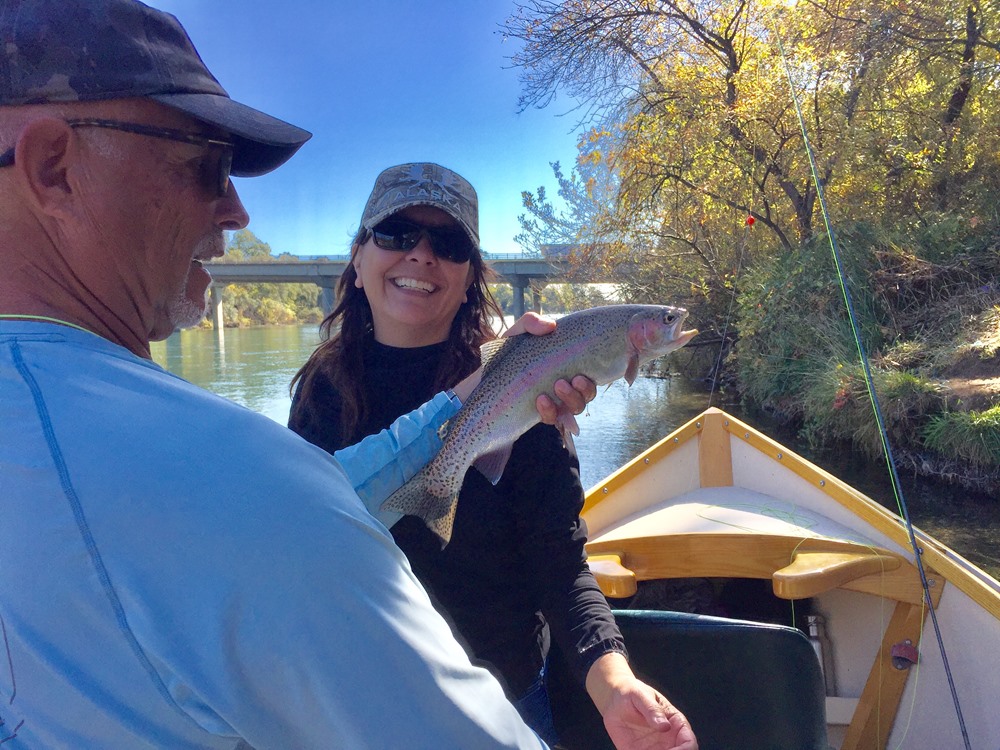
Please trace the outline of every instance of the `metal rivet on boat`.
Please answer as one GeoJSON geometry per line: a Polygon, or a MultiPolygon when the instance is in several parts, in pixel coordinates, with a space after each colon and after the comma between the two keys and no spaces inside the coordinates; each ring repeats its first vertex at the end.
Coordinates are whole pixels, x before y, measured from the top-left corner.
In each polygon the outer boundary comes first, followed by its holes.
{"type": "Polygon", "coordinates": [[[609,492],[609,488],[604,486],[603,491],[604,494],[608,494],[609,492]]]}
{"type": "Polygon", "coordinates": [[[825,480],[820,480],[819,485],[821,486],[825,486],[825,480]]]}
{"type": "Polygon", "coordinates": [[[650,463],[650,459],[649,458],[645,458],[644,461],[645,464],[649,464],[650,463]]]}
{"type": "Polygon", "coordinates": [[[783,458],[783,454],[782,453],[778,453],[776,457],[779,461],[780,460],[783,458]]]}
{"type": "Polygon", "coordinates": [[[936,586],[936,579],[928,579],[927,583],[928,587],[932,588],[936,586]]]}
{"type": "Polygon", "coordinates": [[[749,439],[750,435],[748,432],[744,434],[744,438],[747,439],[749,439]]]}
{"type": "Polygon", "coordinates": [[[728,427],[730,423],[729,422],[728,420],[725,420],[723,425],[728,427]]]}
{"type": "Polygon", "coordinates": [[[679,438],[675,437],[674,440],[675,443],[678,443],[679,442],[679,438]]]}
{"type": "Polygon", "coordinates": [[[700,429],[702,425],[701,422],[697,422],[696,425],[696,427],[700,429]]]}

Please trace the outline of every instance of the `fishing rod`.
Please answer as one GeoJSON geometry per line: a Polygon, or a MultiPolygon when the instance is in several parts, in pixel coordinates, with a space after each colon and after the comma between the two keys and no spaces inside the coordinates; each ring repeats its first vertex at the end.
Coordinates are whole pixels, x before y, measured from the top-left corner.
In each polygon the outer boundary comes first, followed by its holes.
{"type": "Polygon", "coordinates": [[[860,359],[881,442],[889,471],[892,488],[909,537],[926,602],[941,655],[943,665],[966,750],[972,750],[968,733],[932,599],[922,557],[896,468],[896,464],[873,380],[868,357],[861,335],[860,328],[844,270],[841,253],[833,228],[826,202],[824,189],[818,175],[815,158],[788,58],[783,45],[775,12],[772,8],[771,18],[778,49],[784,69],[802,136],[811,174],[845,303],[860,359]]]}

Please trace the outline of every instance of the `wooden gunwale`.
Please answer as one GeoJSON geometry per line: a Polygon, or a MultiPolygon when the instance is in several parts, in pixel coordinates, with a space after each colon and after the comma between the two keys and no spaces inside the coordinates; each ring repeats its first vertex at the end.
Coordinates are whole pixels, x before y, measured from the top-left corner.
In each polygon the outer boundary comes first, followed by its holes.
{"type": "MultiPolygon", "coordinates": [[[[713,407],[683,425],[605,479],[587,493],[583,514],[610,498],[633,479],[644,472],[655,471],[657,464],[665,460],[683,444],[693,439],[700,439],[706,430],[710,433],[722,430],[729,435],[729,439],[742,441],[774,461],[778,462],[820,490],[832,500],[907,550],[911,550],[911,542],[903,519],[829,473],[734,417],[713,407]]],[[[988,576],[959,563],[948,549],[916,529],[915,534],[926,569],[946,579],[986,610],[996,619],[1000,619],[1000,590],[988,576]]],[[[602,548],[591,543],[587,551],[597,553],[602,548]]],[[[728,475],[733,475],[731,462],[728,475]]],[[[938,587],[936,600],[942,587],[938,587]]]]}

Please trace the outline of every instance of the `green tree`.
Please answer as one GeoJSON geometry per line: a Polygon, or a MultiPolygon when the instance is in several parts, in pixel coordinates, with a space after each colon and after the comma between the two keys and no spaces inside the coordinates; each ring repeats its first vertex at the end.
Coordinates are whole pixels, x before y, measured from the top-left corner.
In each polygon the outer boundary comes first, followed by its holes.
{"type": "Polygon", "coordinates": [[[274,260],[269,244],[261,241],[249,229],[242,229],[233,233],[227,242],[225,254],[223,260],[229,262],[251,261],[256,262],[268,262],[274,260]]]}
{"type": "MultiPolygon", "coordinates": [[[[288,283],[227,284],[222,293],[223,315],[226,325],[237,327],[256,325],[282,325],[319,322],[323,316],[318,303],[320,289],[312,284],[288,283]]],[[[236,232],[230,237],[223,260],[229,262],[274,262],[278,260],[272,253],[270,246],[260,240],[250,230],[244,229],[236,232]]],[[[293,256],[283,254],[279,259],[284,262],[298,260],[293,256]]]]}
{"type": "MultiPolygon", "coordinates": [[[[707,307],[706,318],[720,323],[741,268],[764,265],[824,232],[815,180],[822,183],[835,223],[876,216],[886,227],[933,221],[937,211],[962,211],[970,216],[995,211],[1000,130],[997,42],[990,35],[1000,19],[996,6],[948,0],[844,0],[835,4],[800,3],[790,9],[780,2],[647,0],[533,0],[519,4],[504,31],[524,44],[513,60],[522,69],[522,107],[548,105],[560,90],[583,102],[581,121],[590,124],[574,174],[559,186],[586,183],[580,171],[601,162],[614,198],[605,202],[605,210],[577,220],[577,235],[605,245],[634,271],[624,291],[637,299],[687,297],[690,303],[707,307]],[[815,159],[815,175],[807,158],[806,133],[815,159]]],[[[567,235],[566,217],[539,209],[531,219],[567,235]]]]}

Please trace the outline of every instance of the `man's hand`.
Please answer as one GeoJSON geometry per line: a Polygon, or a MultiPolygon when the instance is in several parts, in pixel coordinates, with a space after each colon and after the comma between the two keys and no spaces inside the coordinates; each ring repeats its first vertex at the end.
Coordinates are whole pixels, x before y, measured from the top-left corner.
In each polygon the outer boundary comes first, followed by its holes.
{"type": "MultiPolygon", "coordinates": [[[[557,423],[561,417],[564,422],[570,417],[583,412],[587,403],[596,397],[597,389],[596,384],[585,376],[577,375],[569,382],[562,378],[553,384],[553,395],[543,394],[536,399],[536,407],[543,423],[552,425],[557,423]]],[[[520,317],[503,335],[504,338],[525,333],[533,335],[546,335],[555,330],[558,324],[555,320],[542,317],[532,311],[520,317]]],[[[464,402],[481,379],[482,373],[481,368],[454,387],[453,392],[464,402]]]]}

